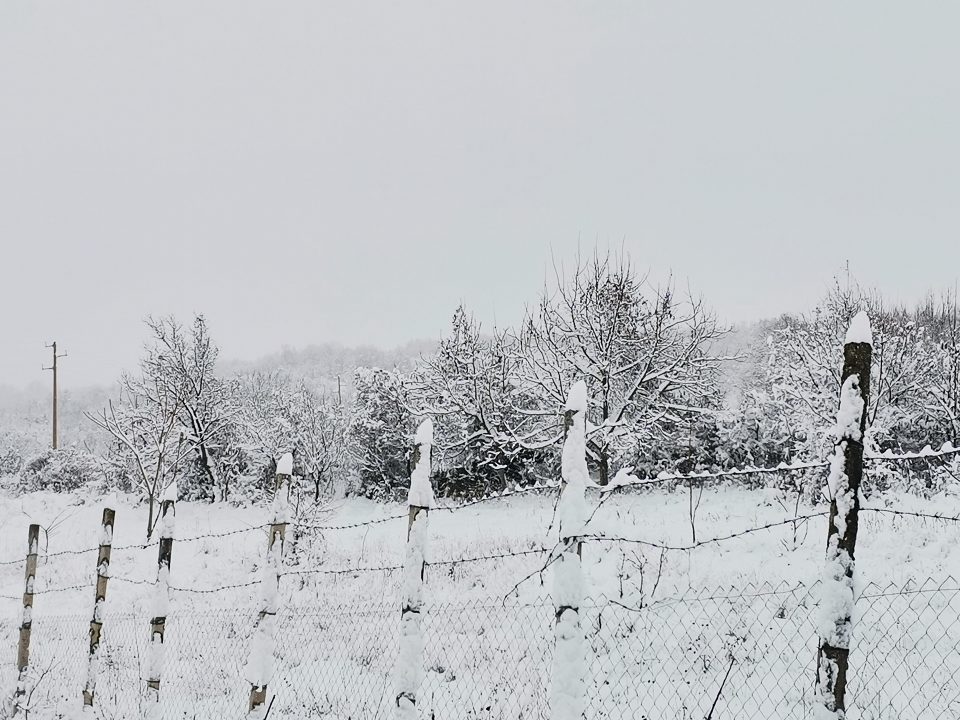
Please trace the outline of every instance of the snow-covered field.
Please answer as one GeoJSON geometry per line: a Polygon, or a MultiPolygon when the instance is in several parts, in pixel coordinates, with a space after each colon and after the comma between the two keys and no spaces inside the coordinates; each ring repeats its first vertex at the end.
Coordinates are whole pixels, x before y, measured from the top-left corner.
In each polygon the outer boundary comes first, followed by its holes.
{"type": "MultiPolygon", "coordinates": [[[[583,552],[590,601],[584,615],[590,647],[587,716],[593,718],[704,717],[731,662],[733,668],[714,717],[805,717],[816,649],[815,606],[826,534],[826,518],[819,517],[797,526],[787,525],[687,551],[666,551],[637,544],[588,541],[583,552]]],[[[393,567],[402,564],[407,522],[399,519],[347,530],[316,532],[299,539],[296,574],[283,576],[277,674],[269,689],[278,695],[270,718],[360,718],[388,716],[393,703],[392,667],[398,645],[399,571],[309,572],[350,568],[393,567]]],[[[960,574],[960,523],[863,513],[857,555],[862,597],[852,659],[855,718],[960,716],[954,645],[960,640],[960,602],[955,591],[884,595],[879,589],[919,587],[930,578],[953,589],[960,574]]],[[[533,718],[545,716],[553,629],[548,579],[535,574],[511,594],[515,584],[542,565],[543,555],[527,555],[428,568],[424,619],[427,673],[418,704],[425,718],[533,718]]],[[[0,500],[0,562],[0,596],[0,642],[4,687],[11,688],[28,524],[43,525],[35,601],[32,663],[35,675],[47,671],[36,687],[32,719],[59,718],[80,704],[96,553],[44,556],[96,546],[103,505],[116,508],[115,548],[143,543],[147,509],[126,498],[93,498],[41,493],[0,500]]],[[[243,718],[248,687],[242,675],[258,603],[256,585],[207,593],[175,591],[167,627],[167,662],[161,693],[167,718],[243,718]]],[[[269,509],[179,502],[170,582],[176,589],[209,590],[256,581],[267,541],[264,529],[185,541],[265,524],[269,509]]],[[[150,586],[156,575],[156,545],[114,551],[104,636],[106,659],[96,701],[102,717],[138,717],[144,651],[148,635],[150,586]]],[[[453,512],[430,513],[430,561],[530,550],[554,544],[553,495],[546,493],[496,500],[453,512]]],[[[692,540],[686,492],[655,492],[615,495],[591,520],[590,532],[684,546],[692,540]]],[[[794,516],[793,500],[771,490],[706,489],[696,516],[697,538],[703,541],[794,516]]],[[[315,523],[340,526],[405,513],[405,507],[350,500],[333,505],[315,523]]],[[[865,506],[959,514],[960,498],[950,495],[929,500],[893,495],[868,499],[865,506]]],[[[821,510],[800,505],[800,515],[821,510]]]]}

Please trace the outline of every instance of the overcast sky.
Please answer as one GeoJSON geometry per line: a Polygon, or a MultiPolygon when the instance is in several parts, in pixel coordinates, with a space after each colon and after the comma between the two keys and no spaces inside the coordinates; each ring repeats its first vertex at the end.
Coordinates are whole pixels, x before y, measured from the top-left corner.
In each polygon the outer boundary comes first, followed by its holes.
{"type": "Polygon", "coordinates": [[[438,337],[460,300],[485,322],[514,323],[542,284],[551,256],[569,260],[579,246],[626,246],[637,264],[687,280],[726,320],[737,321],[808,308],[849,258],[857,278],[896,299],[912,302],[929,288],[953,287],[960,271],[960,4],[912,2],[515,2],[368,2],[169,0],[154,3],[3,0],[0,11],[0,385],[42,380],[43,342],[57,338],[66,352],[64,383],[106,382],[135,363],[146,337],[141,321],[146,314],[205,312],[225,357],[252,358],[289,346],[331,341],[393,345],[415,337],[438,337]]]}

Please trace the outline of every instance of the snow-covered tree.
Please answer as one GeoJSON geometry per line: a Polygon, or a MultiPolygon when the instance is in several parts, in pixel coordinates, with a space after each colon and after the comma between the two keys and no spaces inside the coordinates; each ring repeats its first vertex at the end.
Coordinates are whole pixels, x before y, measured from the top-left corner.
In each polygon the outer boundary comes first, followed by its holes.
{"type": "Polygon", "coordinates": [[[955,442],[960,436],[960,317],[956,294],[948,293],[938,302],[931,298],[917,311],[918,322],[925,326],[935,357],[927,384],[924,409],[927,416],[927,420],[938,440],[955,442]]]}
{"type": "Polygon", "coordinates": [[[197,314],[190,329],[186,331],[174,317],[148,318],[147,323],[153,335],[154,346],[149,348],[145,363],[145,371],[162,379],[173,387],[179,396],[179,412],[182,425],[189,429],[186,439],[195,454],[197,467],[205,477],[210,489],[210,499],[215,499],[217,492],[224,501],[229,497],[232,474],[230,464],[220,465],[219,458],[228,456],[227,449],[228,428],[237,411],[230,401],[233,396],[231,384],[217,375],[216,366],[219,349],[213,342],[204,316],[197,314]]]}
{"type": "Polygon", "coordinates": [[[179,424],[181,396],[177,388],[166,381],[166,376],[153,374],[145,369],[140,376],[124,375],[121,381],[121,398],[119,403],[109,402],[108,407],[97,414],[87,414],[90,420],[114,439],[116,451],[108,460],[130,477],[146,497],[149,506],[146,532],[148,537],[153,533],[155,503],[176,479],[191,451],[184,428],[179,424]]]}
{"type": "Polygon", "coordinates": [[[345,457],[346,411],[344,407],[311,388],[305,381],[300,380],[289,397],[289,416],[291,420],[296,462],[302,474],[313,486],[315,502],[319,502],[325,489],[329,490],[333,480],[332,473],[341,468],[345,457]]]}
{"type": "Polygon", "coordinates": [[[784,448],[785,456],[825,456],[830,443],[829,431],[833,424],[835,399],[839,391],[844,335],[851,320],[860,310],[867,310],[874,326],[874,369],[871,379],[868,444],[874,449],[895,444],[909,444],[923,424],[925,402],[936,358],[925,327],[903,310],[885,308],[881,298],[854,285],[843,285],[837,281],[820,304],[809,314],[798,317],[784,317],[767,339],[768,348],[764,368],[764,394],[748,398],[743,409],[746,413],[759,397],[777,405],[787,416],[786,423],[791,427],[791,439],[784,448]]]}
{"type": "Polygon", "coordinates": [[[349,448],[358,474],[358,493],[373,498],[399,497],[399,493],[406,484],[409,473],[408,464],[409,451],[407,438],[412,430],[413,416],[409,408],[403,378],[398,372],[375,368],[359,368],[354,376],[355,394],[354,412],[348,427],[349,448]]]}
{"type": "Polygon", "coordinates": [[[236,405],[240,409],[235,419],[240,444],[245,454],[249,468],[257,478],[262,479],[273,476],[276,460],[285,453],[293,451],[295,444],[295,428],[291,410],[293,403],[291,396],[292,379],[278,371],[265,372],[257,371],[238,378],[236,405]]]}
{"type": "Polygon", "coordinates": [[[512,347],[513,337],[505,333],[482,334],[480,325],[460,305],[454,314],[450,334],[441,340],[434,355],[423,358],[410,378],[409,395],[414,415],[428,414],[436,418],[437,443],[442,455],[442,473],[446,481],[440,489],[479,492],[504,488],[508,482],[523,482],[530,468],[537,460],[537,452],[527,448],[515,435],[525,420],[523,398],[516,393],[517,357],[512,347]]]}
{"type": "Polygon", "coordinates": [[[527,423],[516,433],[524,443],[557,442],[563,433],[555,420],[575,379],[586,376],[589,390],[587,453],[598,468],[601,484],[607,481],[611,457],[627,455],[632,463],[643,456],[653,442],[666,439],[697,416],[719,406],[718,359],[709,353],[710,345],[722,332],[699,298],[678,296],[671,281],[659,288],[639,276],[627,258],[595,255],[588,261],[579,260],[569,277],[557,276],[557,291],[545,294],[523,323],[515,349],[521,391],[538,399],[539,409],[527,413],[527,423]]]}

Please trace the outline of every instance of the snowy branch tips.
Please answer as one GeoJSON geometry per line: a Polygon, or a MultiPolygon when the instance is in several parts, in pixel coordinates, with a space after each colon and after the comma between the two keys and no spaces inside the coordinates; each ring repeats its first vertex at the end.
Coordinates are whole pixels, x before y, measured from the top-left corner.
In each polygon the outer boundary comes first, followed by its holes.
{"type": "Polygon", "coordinates": [[[103,512],[96,570],[95,598],[90,628],[90,638],[87,676],[83,692],[83,706],[92,710],[97,678],[99,674],[99,648],[101,641],[103,622],[103,609],[105,602],[109,573],[115,517],[115,511],[106,507],[103,512]]]}
{"type": "Polygon", "coordinates": [[[585,382],[579,381],[573,385],[566,402],[565,415],[565,438],[562,453],[562,488],[557,510],[560,541],[560,552],[553,569],[553,596],[555,607],[555,651],[550,696],[551,720],[580,720],[584,712],[584,641],[579,612],[584,593],[581,563],[581,542],[586,516],[585,492],[588,478],[586,459],[586,426],[587,392],[585,382]]]}
{"type": "Polygon", "coordinates": [[[433,441],[433,422],[428,418],[421,423],[416,432],[412,461],[413,467],[408,498],[409,518],[406,555],[403,569],[402,584],[403,601],[401,617],[400,646],[395,669],[396,699],[396,710],[395,715],[398,720],[415,720],[417,694],[423,678],[423,642],[421,624],[421,613],[423,602],[424,571],[427,551],[429,510],[433,503],[433,493],[431,481],[431,453],[433,441]]]}
{"type": "Polygon", "coordinates": [[[846,337],[837,423],[835,429],[836,447],[831,459],[828,484],[831,499],[826,556],[818,623],[820,638],[817,668],[818,720],[842,720],[845,716],[845,699],[854,597],[853,582],[859,506],[859,490],[863,474],[864,436],[866,431],[872,352],[872,336],[868,317],[862,310],[853,320],[846,337]]]}

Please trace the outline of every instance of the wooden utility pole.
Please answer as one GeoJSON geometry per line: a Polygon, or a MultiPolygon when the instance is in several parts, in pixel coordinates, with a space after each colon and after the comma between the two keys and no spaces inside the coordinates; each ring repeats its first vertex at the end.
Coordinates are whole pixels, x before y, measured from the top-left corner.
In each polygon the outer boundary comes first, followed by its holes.
{"type": "Polygon", "coordinates": [[[57,449],[59,445],[58,424],[58,359],[62,357],[67,357],[66,353],[58,355],[57,350],[57,342],[55,341],[46,347],[52,348],[52,367],[42,369],[47,370],[52,370],[53,378],[52,407],[52,448],[57,449]]]}
{"type": "Polygon", "coordinates": [[[14,697],[13,710],[16,714],[20,702],[26,693],[26,683],[29,666],[29,660],[35,580],[37,564],[40,525],[31,523],[28,530],[28,548],[25,564],[25,585],[23,597],[23,608],[18,647],[17,660],[18,680],[14,697]]]}
{"type": "Polygon", "coordinates": [[[855,549],[858,531],[859,491],[863,473],[864,439],[867,426],[872,355],[872,340],[869,322],[864,312],[854,319],[845,341],[838,416],[835,454],[831,464],[829,483],[832,497],[829,518],[820,624],[821,630],[817,668],[817,682],[820,703],[840,720],[844,717],[854,597],[853,580],[855,565],[855,549]]]}
{"type": "Polygon", "coordinates": [[[99,671],[98,649],[101,641],[103,622],[103,611],[108,582],[115,514],[113,509],[105,508],[103,513],[96,572],[95,602],[89,632],[90,636],[87,679],[83,691],[83,703],[85,707],[93,707],[96,682],[99,671]]]}

